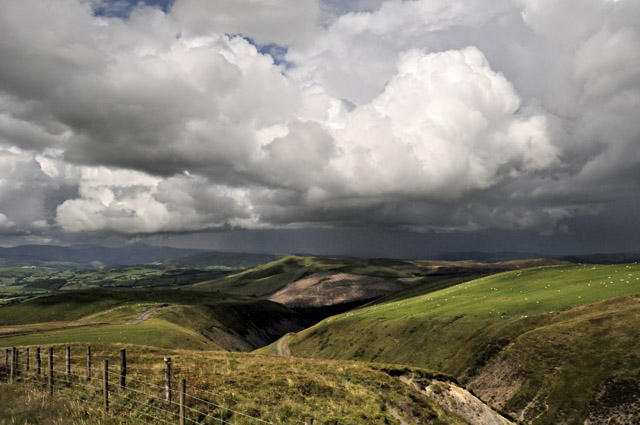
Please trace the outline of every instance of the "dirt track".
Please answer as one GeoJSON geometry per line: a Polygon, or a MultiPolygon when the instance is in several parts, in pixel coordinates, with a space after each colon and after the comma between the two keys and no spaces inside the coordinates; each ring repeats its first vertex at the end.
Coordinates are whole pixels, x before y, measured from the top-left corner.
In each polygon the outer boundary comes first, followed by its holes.
{"type": "Polygon", "coordinates": [[[167,307],[168,306],[159,306],[161,307],[156,307],[146,311],[143,313],[136,319],[128,323],[131,325],[134,325],[148,319],[151,315],[157,311],[167,307]]]}

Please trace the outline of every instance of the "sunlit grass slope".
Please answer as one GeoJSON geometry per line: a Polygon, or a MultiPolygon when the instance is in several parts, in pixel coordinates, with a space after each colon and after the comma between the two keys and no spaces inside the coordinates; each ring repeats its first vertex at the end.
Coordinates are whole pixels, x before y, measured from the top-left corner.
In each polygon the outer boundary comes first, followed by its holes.
{"type": "MultiPolygon", "coordinates": [[[[11,417],[25,418],[40,416],[43,409],[48,409],[50,423],[58,423],[53,420],[67,418],[59,423],[108,424],[140,423],[148,419],[144,413],[160,416],[166,405],[156,402],[164,397],[164,357],[171,357],[173,376],[176,384],[181,378],[187,378],[187,394],[214,403],[207,406],[195,399],[188,398],[189,408],[208,412],[212,417],[199,419],[202,424],[231,423],[240,425],[260,423],[295,424],[307,417],[314,417],[315,423],[348,425],[369,424],[401,424],[399,417],[406,423],[410,420],[405,412],[409,412],[413,419],[425,424],[466,424],[464,420],[446,411],[425,394],[393,377],[381,367],[351,362],[295,359],[235,353],[160,349],[149,347],[96,344],[92,346],[93,357],[99,366],[105,358],[117,366],[119,348],[127,348],[127,377],[130,386],[139,392],[129,391],[129,397],[136,397],[143,391],[142,404],[132,405],[136,409],[123,410],[114,403],[111,414],[103,415],[101,391],[94,395],[71,393],[76,387],[56,389],[60,397],[82,398],[83,402],[47,404],[35,395],[29,396],[26,384],[0,385],[0,401],[8,406],[23,405],[23,410],[0,409],[0,423],[11,423],[11,417]],[[131,417],[138,418],[138,422],[131,421],[131,417]]],[[[86,346],[74,344],[71,348],[72,358],[84,359],[86,346]]],[[[72,373],[83,377],[86,373],[83,362],[72,362],[72,373]]],[[[113,385],[111,398],[115,402],[121,402],[117,385],[113,385]]],[[[58,345],[54,350],[63,358],[64,348],[58,345]]],[[[194,411],[188,410],[190,421],[198,418],[194,411]]]]}
{"type": "Polygon", "coordinates": [[[412,275],[396,266],[400,265],[411,266],[410,262],[387,260],[392,262],[395,268],[385,263],[385,260],[371,260],[351,258],[330,258],[289,256],[282,259],[239,273],[227,276],[222,278],[195,284],[193,287],[199,290],[215,291],[232,294],[254,296],[263,296],[274,292],[291,283],[317,272],[329,270],[362,275],[393,278],[408,277],[412,275]]]}
{"type": "Polygon", "coordinates": [[[194,349],[221,349],[216,344],[194,331],[183,326],[153,317],[136,325],[120,324],[108,325],[97,325],[31,333],[24,335],[15,335],[0,339],[0,346],[40,345],[70,343],[127,343],[147,345],[169,348],[177,346],[194,349]]]}
{"type": "Polygon", "coordinates": [[[365,318],[388,318],[425,317],[450,318],[462,315],[495,320],[513,318],[559,310],[612,298],[640,292],[640,265],[595,266],[571,265],[528,269],[503,273],[466,282],[425,296],[412,298],[394,303],[387,303],[354,313],[355,316],[365,318]]]}
{"type": "Polygon", "coordinates": [[[378,304],[330,318],[313,327],[287,338],[292,354],[319,358],[372,360],[427,367],[455,375],[469,383],[476,382],[480,392],[489,385],[480,378],[500,356],[507,356],[518,385],[503,401],[496,395],[496,404],[537,423],[555,423],[559,420],[567,420],[571,423],[584,421],[597,391],[603,391],[608,382],[626,377],[640,383],[640,342],[637,331],[640,308],[640,265],[630,264],[608,266],[578,265],[547,267],[508,272],[474,280],[421,296],[378,304]],[[544,408],[531,404],[534,399],[544,408]]]}
{"type": "Polygon", "coordinates": [[[0,307],[0,346],[77,342],[88,343],[130,343],[169,347],[200,349],[224,348],[238,350],[249,350],[258,347],[291,330],[300,330],[302,321],[296,313],[278,304],[269,301],[210,293],[187,291],[135,291],[89,290],[52,295],[34,299],[18,304],[0,307]],[[147,319],[138,323],[133,323],[143,312],[164,306],[147,319]]]}

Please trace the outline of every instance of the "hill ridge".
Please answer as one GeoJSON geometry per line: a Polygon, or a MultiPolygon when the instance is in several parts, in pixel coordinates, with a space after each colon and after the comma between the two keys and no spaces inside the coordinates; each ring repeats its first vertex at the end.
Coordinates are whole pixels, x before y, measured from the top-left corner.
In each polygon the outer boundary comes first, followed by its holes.
{"type": "MultiPolygon", "coordinates": [[[[497,407],[522,420],[535,423],[582,422],[596,413],[588,407],[609,380],[630,379],[637,391],[631,393],[640,400],[640,357],[633,353],[640,352],[640,342],[636,337],[636,327],[640,317],[640,265],[597,266],[575,265],[559,265],[504,272],[462,283],[434,292],[402,300],[377,303],[327,319],[308,329],[285,337],[293,356],[387,362],[430,368],[454,375],[466,383],[489,373],[491,362],[503,356],[518,365],[510,379],[522,378],[523,382],[506,400],[498,400],[497,407]],[[611,314],[593,314],[611,308],[611,314]],[[551,407],[542,409],[540,402],[551,407]]],[[[478,384],[470,388],[482,396],[489,390],[478,384]]]]}

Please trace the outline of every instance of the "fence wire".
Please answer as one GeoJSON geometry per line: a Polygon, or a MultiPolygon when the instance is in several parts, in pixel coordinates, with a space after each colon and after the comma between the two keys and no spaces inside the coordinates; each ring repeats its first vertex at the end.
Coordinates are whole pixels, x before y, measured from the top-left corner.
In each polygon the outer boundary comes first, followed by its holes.
{"type": "MultiPolygon", "coordinates": [[[[221,417],[223,412],[261,424],[276,425],[275,423],[254,416],[205,398],[208,395],[236,404],[238,400],[225,395],[194,386],[189,386],[189,391],[206,395],[201,397],[185,393],[185,404],[177,403],[174,398],[180,397],[178,367],[172,370],[171,389],[173,396],[171,400],[165,400],[166,385],[160,385],[137,377],[141,376],[158,381],[163,381],[164,369],[157,373],[145,373],[139,368],[127,368],[124,375],[118,367],[119,356],[110,356],[99,360],[109,360],[108,375],[108,399],[109,411],[113,411],[113,407],[117,407],[118,411],[137,423],[150,424],[174,424],[180,420],[180,407],[185,411],[184,422],[198,425],[214,421],[219,424],[236,425],[229,418],[217,417],[213,411],[217,411],[221,417]],[[120,387],[120,377],[127,379],[125,388],[120,387]],[[199,416],[196,421],[188,415],[199,416]]],[[[85,403],[104,409],[104,367],[92,357],[91,379],[87,379],[87,374],[73,373],[79,370],[86,371],[88,366],[77,358],[69,357],[70,367],[67,373],[67,356],[53,353],[53,394],[80,404],[85,403]]],[[[24,349],[16,349],[17,358],[13,359],[12,349],[6,350],[9,354],[4,367],[6,378],[12,378],[14,382],[30,383],[45,390],[49,388],[50,382],[49,349],[40,349],[40,374],[37,373],[36,351],[35,347],[30,347],[28,360],[24,349]]],[[[296,420],[295,423],[304,425],[306,422],[296,420]]]]}

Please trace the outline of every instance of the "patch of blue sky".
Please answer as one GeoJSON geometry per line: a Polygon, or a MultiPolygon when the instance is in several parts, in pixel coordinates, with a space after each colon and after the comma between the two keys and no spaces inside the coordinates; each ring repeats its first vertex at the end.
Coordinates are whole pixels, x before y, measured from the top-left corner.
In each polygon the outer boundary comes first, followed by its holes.
{"type": "Polygon", "coordinates": [[[266,55],[270,55],[273,59],[275,64],[283,67],[287,69],[293,66],[293,63],[286,60],[286,56],[288,52],[288,48],[289,47],[273,43],[265,44],[260,44],[256,42],[253,38],[246,36],[242,34],[225,34],[229,37],[241,37],[248,42],[254,46],[255,46],[259,53],[266,55]]]}
{"type": "Polygon", "coordinates": [[[273,59],[275,64],[283,66],[288,69],[293,64],[285,59],[288,51],[288,47],[272,43],[269,44],[256,46],[258,50],[261,54],[266,54],[270,55],[273,59]]]}
{"type": "Polygon", "coordinates": [[[140,4],[161,8],[166,14],[173,4],[174,0],[103,0],[95,3],[93,10],[96,16],[115,17],[126,19],[128,18],[133,8],[140,4]]]}
{"type": "Polygon", "coordinates": [[[259,52],[264,55],[268,55],[272,57],[275,64],[287,68],[291,67],[293,64],[286,59],[289,49],[287,46],[283,46],[279,44],[272,43],[266,44],[259,44],[252,38],[242,34],[226,34],[230,37],[242,37],[250,43],[254,45],[259,52]]]}

